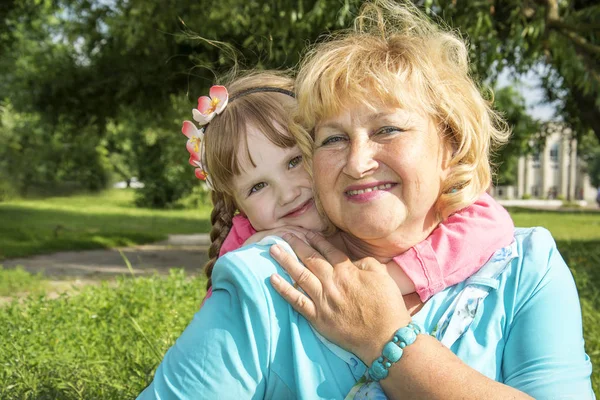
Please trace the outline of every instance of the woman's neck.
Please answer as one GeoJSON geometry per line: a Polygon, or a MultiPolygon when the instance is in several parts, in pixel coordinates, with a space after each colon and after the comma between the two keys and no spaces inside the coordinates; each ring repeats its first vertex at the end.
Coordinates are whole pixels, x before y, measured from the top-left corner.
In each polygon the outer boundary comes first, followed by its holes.
{"type": "Polygon", "coordinates": [[[412,233],[411,235],[399,234],[380,239],[368,240],[358,238],[345,232],[338,232],[330,239],[334,245],[344,252],[353,260],[361,259],[367,257],[372,257],[383,263],[388,263],[395,257],[403,253],[412,247],[426,239],[437,225],[436,224],[430,228],[417,233],[412,233]],[[411,237],[408,240],[407,236],[411,237]]]}

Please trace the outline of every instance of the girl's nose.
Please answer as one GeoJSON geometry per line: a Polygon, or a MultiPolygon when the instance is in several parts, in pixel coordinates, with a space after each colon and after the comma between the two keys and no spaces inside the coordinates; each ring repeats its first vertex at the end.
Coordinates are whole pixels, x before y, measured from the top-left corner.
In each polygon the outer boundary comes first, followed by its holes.
{"type": "Polygon", "coordinates": [[[279,189],[279,201],[280,205],[284,206],[288,204],[293,203],[301,194],[301,190],[300,186],[296,184],[292,181],[283,182],[279,189]]]}

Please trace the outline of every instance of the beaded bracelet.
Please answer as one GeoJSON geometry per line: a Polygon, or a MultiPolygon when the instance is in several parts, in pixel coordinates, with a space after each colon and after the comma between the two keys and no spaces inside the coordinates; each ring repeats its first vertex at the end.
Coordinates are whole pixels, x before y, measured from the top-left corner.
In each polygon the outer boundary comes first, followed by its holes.
{"type": "Polygon", "coordinates": [[[422,333],[422,329],[415,323],[411,322],[406,326],[397,330],[391,342],[388,342],[384,347],[381,356],[373,362],[371,366],[368,370],[368,375],[371,380],[378,381],[387,377],[389,372],[389,368],[395,363],[400,360],[403,354],[403,349],[407,346],[413,343],[416,339],[418,334],[422,333]]]}

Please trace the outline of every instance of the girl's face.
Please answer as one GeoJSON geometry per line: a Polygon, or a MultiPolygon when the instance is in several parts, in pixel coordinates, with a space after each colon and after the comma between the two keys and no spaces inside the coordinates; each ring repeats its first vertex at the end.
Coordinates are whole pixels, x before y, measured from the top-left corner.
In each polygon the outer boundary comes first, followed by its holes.
{"type": "Polygon", "coordinates": [[[242,161],[242,173],[234,177],[233,181],[234,193],[236,204],[257,231],[262,231],[282,227],[288,225],[302,227],[310,230],[321,231],[324,227],[314,203],[311,179],[303,166],[301,151],[296,146],[291,148],[281,148],[270,142],[266,136],[250,126],[247,133],[248,152],[255,165],[248,159],[245,149],[241,148],[239,156],[242,161]]]}
{"type": "Polygon", "coordinates": [[[313,163],[314,183],[325,213],[338,228],[367,243],[395,243],[411,245],[424,239],[438,222],[434,206],[440,194],[440,187],[448,172],[447,163],[452,153],[441,138],[432,119],[415,112],[382,106],[375,111],[361,104],[345,109],[338,114],[320,121],[315,130],[315,149],[313,163]]]}

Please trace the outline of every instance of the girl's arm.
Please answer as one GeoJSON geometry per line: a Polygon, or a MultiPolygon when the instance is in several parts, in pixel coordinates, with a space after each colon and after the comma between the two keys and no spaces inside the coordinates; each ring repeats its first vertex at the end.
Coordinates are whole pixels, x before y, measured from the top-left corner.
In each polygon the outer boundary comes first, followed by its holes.
{"type": "Polygon", "coordinates": [[[510,244],[514,238],[514,224],[509,214],[505,209],[485,192],[474,204],[450,216],[437,227],[427,239],[393,259],[400,266],[414,286],[422,301],[427,301],[430,297],[448,287],[463,281],[476,272],[483,266],[496,250],[510,244]]]}
{"type": "Polygon", "coordinates": [[[223,243],[219,252],[219,257],[231,251],[236,250],[243,246],[248,238],[255,234],[256,230],[252,226],[249,220],[244,215],[237,215],[233,217],[232,223],[232,227],[223,243]]]}
{"type": "Polygon", "coordinates": [[[249,245],[257,242],[270,235],[281,236],[286,233],[292,233],[299,237],[304,237],[308,231],[304,228],[293,226],[286,226],[268,230],[257,232],[246,217],[242,215],[236,215],[233,219],[233,225],[221,247],[219,254],[220,257],[231,251],[237,250],[243,246],[249,245]]]}
{"type": "Polygon", "coordinates": [[[271,340],[269,317],[269,311],[264,292],[265,284],[258,280],[249,267],[240,268],[234,255],[220,258],[213,272],[213,294],[195,315],[191,323],[168,351],[158,368],[151,384],[144,390],[138,399],[205,398],[264,398],[266,388],[267,362],[271,340]]]}

